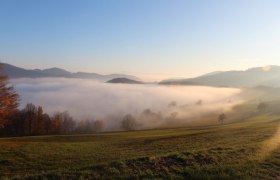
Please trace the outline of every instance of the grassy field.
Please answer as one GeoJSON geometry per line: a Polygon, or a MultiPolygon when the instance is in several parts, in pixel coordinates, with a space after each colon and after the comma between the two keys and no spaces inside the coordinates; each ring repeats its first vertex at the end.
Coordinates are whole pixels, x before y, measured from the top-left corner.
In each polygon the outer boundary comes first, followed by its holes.
{"type": "Polygon", "coordinates": [[[67,179],[90,179],[94,178],[99,179],[117,178],[121,179],[140,178],[197,179],[280,179],[280,116],[269,114],[261,114],[248,117],[238,122],[224,125],[203,127],[188,129],[174,129],[127,132],[103,133],[86,135],[64,136],[44,136],[36,137],[4,138],[0,139],[0,175],[2,179],[20,179],[24,178],[31,179],[56,179],[60,178],[67,179]]]}

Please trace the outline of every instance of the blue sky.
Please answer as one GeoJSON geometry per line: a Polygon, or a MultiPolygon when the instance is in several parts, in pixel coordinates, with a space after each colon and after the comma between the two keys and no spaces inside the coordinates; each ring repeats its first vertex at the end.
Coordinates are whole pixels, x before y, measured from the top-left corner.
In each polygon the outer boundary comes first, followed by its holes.
{"type": "Polygon", "coordinates": [[[257,66],[263,66],[269,64],[280,65],[280,1],[275,0],[146,0],[29,0],[0,0],[0,60],[8,63],[27,68],[37,68],[60,67],[72,71],[82,71],[104,73],[127,73],[136,75],[144,79],[155,80],[174,77],[190,77],[217,70],[242,69],[257,66]]]}

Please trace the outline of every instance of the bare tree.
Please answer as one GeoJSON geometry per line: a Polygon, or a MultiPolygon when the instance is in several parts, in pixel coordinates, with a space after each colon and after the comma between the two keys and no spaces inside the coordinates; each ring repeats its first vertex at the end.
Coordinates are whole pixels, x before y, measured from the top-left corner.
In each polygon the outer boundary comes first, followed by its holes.
{"type": "Polygon", "coordinates": [[[43,114],[43,127],[44,131],[43,129],[43,134],[50,134],[52,129],[52,123],[51,119],[48,114],[44,113],[46,114],[43,114]]]}
{"type": "Polygon", "coordinates": [[[101,120],[97,120],[93,122],[93,128],[94,132],[99,132],[103,130],[104,128],[104,122],[101,120]]]}
{"type": "Polygon", "coordinates": [[[173,112],[168,116],[166,118],[167,121],[172,121],[176,120],[177,116],[178,118],[179,113],[177,112],[173,112]]]}
{"type": "Polygon", "coordinates": [[[34,131],[37,124],[37,108],[34,104],[30,103],[28,104],[27,104],[23,111],[24,111],[25,119],[26,128],[29,135],[33,134],[34,131]]]}
{"type": "Polygon", "coordinates": [[[122,121],[122,125],[121,123],[123,129],[125,130],[132,131],[130,130],[135,130],[136,128],[137,123],[136,122],[134,118],[131,114],[126,114],[128,115],[125,115],[122,121]]]}
{"type": "Polygon", "coordinates": [[[43,120],[44,122],[43,115],[43,109],[40,105],[37,109],[37,121],[35,129],[35,133],[38,134],[43,134],[44,123],[43,120]]]}
{"type": "Polygon", "coordinates": [[[225,119],[226,119],[226,115],[223,113],[218,116],[218,121],[222,124],[223,124],[225,119]]]}
{"type": "Polygon", "coordinates": [[[61,121],[62,125],[61,125],[62,130],[61,130],[63,134],[68,134],[74,131],[75,123],[75,122],[68,112],[69,111],[64,111],[66,112],[61,113],[61,117],[62,123],[61,121]]]}

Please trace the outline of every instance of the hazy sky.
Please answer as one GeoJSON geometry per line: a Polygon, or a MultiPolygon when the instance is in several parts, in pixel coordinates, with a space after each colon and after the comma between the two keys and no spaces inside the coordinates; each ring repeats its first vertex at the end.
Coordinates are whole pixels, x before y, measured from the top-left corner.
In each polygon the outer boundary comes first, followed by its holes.
{"type": "Polygon", "coordinates": [[[0,60],[8,63],[27,68],[46,68],[56,66],[72,71],[83,71],[105,73],[127,73],[136,75],[144,79],[162,79],[172,77],[189,77],[216,70],[242,69],[270,64],[280,65],[280,0],[158,0],[44,0],[0,0],[0,60]]]}

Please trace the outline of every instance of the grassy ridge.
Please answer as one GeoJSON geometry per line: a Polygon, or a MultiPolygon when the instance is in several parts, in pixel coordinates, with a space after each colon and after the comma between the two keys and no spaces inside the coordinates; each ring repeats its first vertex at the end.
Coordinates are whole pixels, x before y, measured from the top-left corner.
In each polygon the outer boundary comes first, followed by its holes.
{"type": "Polygon", "coordinates": [[[226,179],[238,178],[245,179],[275,179],[280,177],[280,160],[279,135],[278,130],[280,123],[278,115],[257,115],[239,122],[227,125],[206,127],[187,129],[175,129],[142,131],[128,132],[106,133],[87,135],[65,136],[46,136],[36,137],[6,138],[0,139],[0,173],[2,178],[62,178],[66,179],[89,178],[156,178],[162,178],[166,177],[175,178],[208,179],[215,179],[219,178],[226,179]]]}

